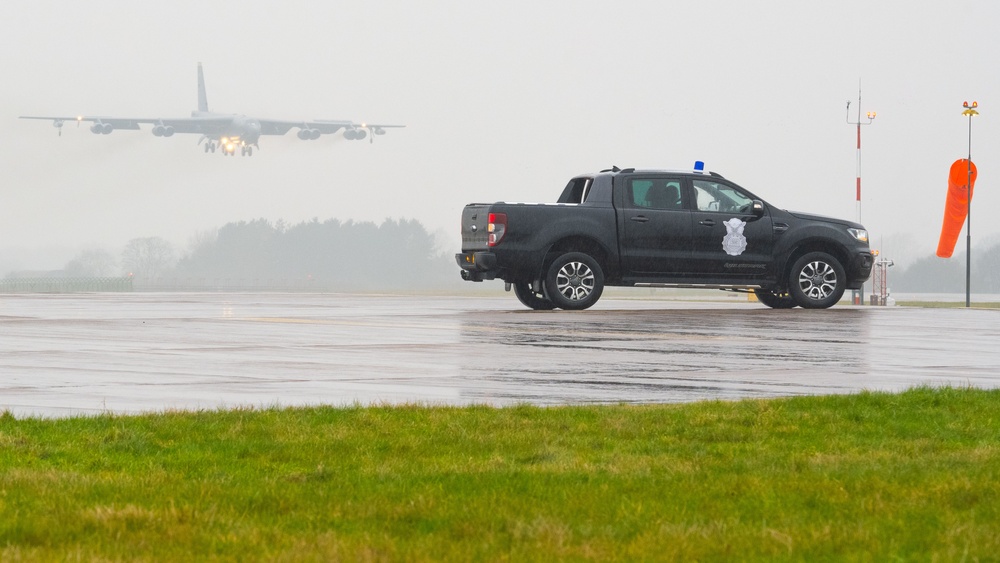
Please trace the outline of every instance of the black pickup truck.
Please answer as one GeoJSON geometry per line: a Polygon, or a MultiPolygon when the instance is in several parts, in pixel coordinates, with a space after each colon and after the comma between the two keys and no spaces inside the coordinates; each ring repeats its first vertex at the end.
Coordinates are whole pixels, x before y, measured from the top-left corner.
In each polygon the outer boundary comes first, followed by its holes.
{"type": "Polygon", "coordinates": [[[871,273],[873,261],[865,228],[858,223],[781,210],[714,172],[621,169],[615,168],[572,178],[555,204],[505,203],[467,204],[462,215],[462,252],[455,255],[464,280],[475,281],[502,279],[524,305],[536,310],[561,309],[582,310],[598,301],[605,286],[682,287],[753,291],[761,303],[773,308],[827,308],[838,302],[846,289],[859,289],[871,273]]]}

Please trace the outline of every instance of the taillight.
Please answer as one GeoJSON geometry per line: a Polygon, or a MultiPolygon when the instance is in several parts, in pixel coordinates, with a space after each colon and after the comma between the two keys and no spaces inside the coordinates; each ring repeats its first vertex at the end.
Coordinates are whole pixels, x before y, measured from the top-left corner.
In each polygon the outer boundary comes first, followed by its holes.
{"type": "Polygon", "coordinates": [[[488,229],[488,246],[492,247],[500,243],[505,233],[507,225],[507,218],[505,213],[489,213],[487,231],[488,229]]]}

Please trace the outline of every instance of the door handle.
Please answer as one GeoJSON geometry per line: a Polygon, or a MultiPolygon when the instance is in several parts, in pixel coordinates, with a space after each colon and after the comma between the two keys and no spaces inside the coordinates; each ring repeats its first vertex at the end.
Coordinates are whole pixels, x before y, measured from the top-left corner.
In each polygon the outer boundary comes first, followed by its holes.
{"type": "Polygon", "coordinates": [[[649,221],[649,218],[641,215],[639,216],[634,216],[629,219],[633,221],[643,223],[649,221]]]}
{"type": "Polygon", "coordinates": [[[715,226],[715,221],[710,219],[705,219],[707,220],[703,220],[698,223],[704,226],[711,227],[715,226]]]}

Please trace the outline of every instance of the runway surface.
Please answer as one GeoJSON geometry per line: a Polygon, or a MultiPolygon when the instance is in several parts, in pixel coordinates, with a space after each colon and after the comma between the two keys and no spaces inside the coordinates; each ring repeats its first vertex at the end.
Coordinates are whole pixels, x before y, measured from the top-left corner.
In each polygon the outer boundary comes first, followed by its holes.
{"type": "Polygon", "coordinates": [[[828,310],[774,310],[742,301],[695,302],[606,298],[591,310],[580,312],[535,312],[522,308],[513,296],[497,298],[312,294],[203,294],[110,293],[57,295],[0,295],[0,408],[20,417],[294,405],[408,403],[464,405],[642,403],[846,393],[868,390],[900,390],[918,385],[1000,387],[1000,311],[937,309],[838,306],[828,310]]]}

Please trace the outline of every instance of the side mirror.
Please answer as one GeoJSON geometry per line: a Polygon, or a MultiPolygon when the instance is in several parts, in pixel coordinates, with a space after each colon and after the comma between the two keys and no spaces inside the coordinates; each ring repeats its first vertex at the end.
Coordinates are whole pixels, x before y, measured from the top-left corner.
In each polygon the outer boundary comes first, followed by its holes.
{"type": "Polygon", "coordinates": [[[758,200],[752,200],[751,207],[751,213],[756,217],[762,217],[764,214],[764,205],[762,201],[758,200]]]}

